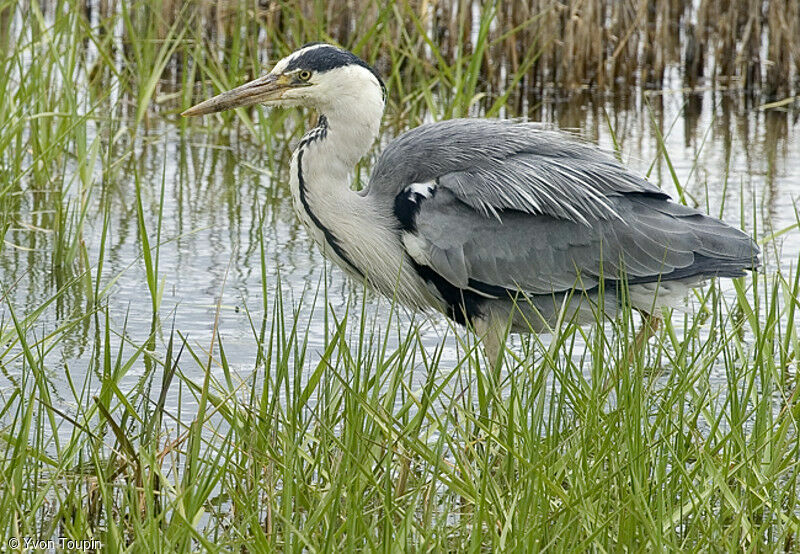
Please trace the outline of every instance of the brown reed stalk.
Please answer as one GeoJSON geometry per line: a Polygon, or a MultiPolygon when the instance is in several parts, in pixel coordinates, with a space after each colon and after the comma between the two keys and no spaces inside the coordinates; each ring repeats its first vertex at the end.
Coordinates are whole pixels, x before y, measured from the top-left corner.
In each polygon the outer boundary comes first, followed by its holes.
{"type": "MultiPolygon", "coordinates": [[[[416,83],[433,80],[443,71],[440,62],[454,68],[471,54],[478,16],[494,5],[494,20],[480,69],[479,84],[488,94],[498,96],[513,84],[521,90],[512,98],[521,108],[523,97],[531,102],[549,87],[567,94],[586,88],[621,91],[637,86],[662,88],[667,68],[679,67],[686,87],[707,86],[737,87],[776,98],[800,92],[800,4],[795,0],[439,0],[396,0],[390,4],[376,0],[200,0],[189,4],[175,0],[135,0],[126,4],[132,17],[142,19],[140,28],[157,28],[162,39],[175,24],[199,27],[206,38],[218,46],[221,62],[234,37],[247,37],[258,52],[250,57],[268,63],[310,40],[331,40],[350,48],[358,45],[359,54],[385,68],[390,60],[402,60],[398,73],[406,90],[413,90],[416,83]],[[539,54],[520,81],[516,76],[533,51],[539,54]],[[432,55],[431,43],[442,58],[432,55]]],[[[87,8],[97,9],[100,22],[109,20],[123,8],[117,0],[87,0],[87,8]]],[[[264,68],[240,68],[252,74],[264,68]]],[[[189,59],[178,50],[176,58],[189,59]]],[[[124,41],[137,40],[126,35],[124,41]]]]}
{"type": "Polygon", "coordinates": [[[767,15],[768,41],[768,64],[764,86],[767,99],[772,100],[788,96],[791,71],[791,58],[793,51],[797,54],[797,35],[792,36],[792,25],[796,28],[797,10],[796,0],[770,0],[767,15]],[[792,16],[795,21],[791,21],[792,16]]]}

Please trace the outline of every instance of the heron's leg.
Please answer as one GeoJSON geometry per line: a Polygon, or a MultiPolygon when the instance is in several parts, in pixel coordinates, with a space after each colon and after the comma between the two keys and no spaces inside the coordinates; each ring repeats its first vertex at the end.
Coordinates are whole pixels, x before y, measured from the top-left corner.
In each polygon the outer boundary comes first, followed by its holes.
{"type": "Polygon", "coordinates": [[[636,335],[628,350],[628,366],[632,363],[635,357],[638,357],[640,353],[644,350],[649,339],[655,336],[661,324],[661,318],[657,315],[641,311],[642,319],[642,325],[636,335]]]}
{"type": "Polygon", "coordinates": [[[619,379],[619,371],[623,368],[629,368],[644,349],[649,339],[654,336],[660,327],[661,323],[661,318],[656,315],[641,311],[642,319],[643,322],[634,339],[629,345],[624,366],[620,365],[617,366],[616,375],[612,374],[608,375],[604,383],[604,389],[606,393],[613,387],[614,379],[619,379]]]}
{"type": "Polygon", "coordinates": [[[481,339],[486,356],[490,364],[492,370],[492,374],[496,382],[499,380],[503,359],[503,348],[506,334],[504,323],[497,318],[490,315],[485,317],[477,318],[473,321],[473,326],[477,335],[481,339]]]}
{"type": "MultiPolygon", "coordinates": [[[[491,369],[491,373],[485,377],[489,389],[484,391],[486,395],[480,403],[480,417],[486,429],[485,433],[476,427],[473,439],[475,449],[480,453],[486,447],[485,437],[491,435],[496,425],[502,425],[504,410],[501,405],[502,401],[499,390],[502,365],[504,356],[505,326],[505,321],[488,314],[483,317],[472,319],[472,326],[476,334],[482,342],[485,353],[491,369]]],[[[479,399],[481,394],[479,387],[479,399]]]]}
{"type": "Polygon", "coordinates": [[[636,338],[639,340],[641,345],[645,344],[648,340],[656,334],[662,322],[661,318],[658,315],[642,312],[643,324],[638,333],[636,338]]]}

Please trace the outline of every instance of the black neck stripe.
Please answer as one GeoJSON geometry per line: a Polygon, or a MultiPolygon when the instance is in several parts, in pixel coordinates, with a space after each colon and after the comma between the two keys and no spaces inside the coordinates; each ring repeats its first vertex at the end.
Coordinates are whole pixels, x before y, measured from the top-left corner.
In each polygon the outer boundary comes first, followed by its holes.
{"type": "Polygon", "coordinates": [[[364,279],[364,275],[352,262],[341,246],[339,239],[323,224],[312,210],[307,198],[307,186],[303,176],[302,160],[306,147],[314,141],[324,139],[327,134],[327,120],[324,115],[320,115],[318,126],[317,126],[302,139],[298,149],[297,159],[298,167],[299,196],[304,209],[310,218],[313,224],[323,232],[326,242],[341,259],[360,277],[364,279]]]}

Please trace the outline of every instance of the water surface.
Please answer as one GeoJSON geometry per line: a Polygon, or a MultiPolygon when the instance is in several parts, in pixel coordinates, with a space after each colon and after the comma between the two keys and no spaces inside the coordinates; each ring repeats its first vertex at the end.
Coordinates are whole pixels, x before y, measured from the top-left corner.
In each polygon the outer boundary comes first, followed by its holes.
{"type": "MultiPolygon", "coordinates": [[[[134,165],[107,181],[98,167],[82,237],[92,276],[96,275],[102,244],[105,205],[110,207],[101,282],[110,289],[101,299],[101,309],[91,316],[90,295],[81,283],[70,286],[37,317],[31,336],[40,339],[56,331],[58,338],[45,341],[42,352],[47,370],[53,375],[54,397],[68,409],[74,404],[65,375],[96,390],[99,376],[86,373],[101,366],[99,343],[108,313],[114,357],[122,347],[127,358],[155,332],[147,348],[161,359],[173,328],[200,353],[209,350],[216,326],[230,366],[241,379],[270,369],[258,364],[258,331],[263,316],[269,319],[280,291],[287,314],[295,310],[302,330],[308,328],[309,346],[308,367],[314,367],[322,350],[327,330],[319,295],[324,294],[336,314],[366,306],[366,316],[379,330],[390,324],[402,335],[415,317],[404,310],[389,324],[390,304],[347,279],[339,269],[326,263],[294,216],[288,186],[286,141],[298,141],[299,131],[264,148],[243,127],[222,135],[215,132],[213,117],[181,131],[172,118],[154,120],[133,139],[134,165]],[[156,244],[161,214],[158,279],[164,291],[154,325],[136,209],[137,180],[151,246],[156,244]]],[[[688,202],[762,238],[797,223],[796,207],[800,192],[800,129],[797,111],[752,109],[741,97],[704,92],[667,91],[659,94],[633,94],[627,101],[587,95],[564,101],[546,101],[530,110],[527,118],[570,130],[613,151],[612,126],[625,164],[675,196],[679,196],[654,128],[661,127],[668,155],[688,202]]],[[[53,270],[54,234],[40,231],[35,222],[45,214],[47,191],[25,191],[20,219],[9,231],[0,265],[0,278],[10,299],[2,305],[3,328],[8,332],[12,306],[18,318],[40,306],[82,270],[53,270]]],[[[444,316],[418,317],[424,345],[432,351],[445,339],[442,367],[454,367],[461,351],[444,316]]],[[[800,249],[797,230],[764,245],[764,264],[769,272],[796,265],[800,249]]],[[[25,363],[15,346],[2,357],[0,399],[19,381],[25,363]]],[[[132,366],[120,384],[123,391],[134,389],[149,369],[144,355],[132,366]]],[[[202,381],[204,366],[185,355],[180,369],[193,380],[202,381]]],[[[172,393],[167,408],[192,414],[193,399],[172,393]]],[[[118,138],[120,151],[130,147],[125,138],[118,138]]],[[[212,363],[212,370],[222,379],[221,366],[212,363]]]]}

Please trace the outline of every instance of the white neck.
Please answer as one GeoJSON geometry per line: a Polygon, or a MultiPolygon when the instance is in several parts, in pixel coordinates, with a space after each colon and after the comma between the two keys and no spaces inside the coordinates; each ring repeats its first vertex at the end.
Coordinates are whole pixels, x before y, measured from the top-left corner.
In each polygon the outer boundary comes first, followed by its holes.
{"type": "MultiPolygon", "coordinates": [[[[382,98],[376,98],[372,95],[356,97],[348,95],[338,97],[327,105],[318,107],[319,114],[327,120],[328,132],[326,139],[319,144],[320,148],[315,153],[314,158],[322,157],[328,158],[320,162],[332,164],[329,169],[335,171],[344,170],[349,175],[360,159],[369,151],[379,134],[384,105],[382,98]]],[[[342,175],[330,173],[334,179],[342,175]]]]}
{"type": "Polygon", "coordinates": [[[305,135],[292,157],[290,180],[295,211],[325,254],[359,280],[366,278],[378,290],[391,298],[396,292],[399,299],[408,305],[422,307],[431,305],[424,284],[420,282],[405,254],[391,209],[375,204],[372,197],[351,190],[351,177],[355,164],[368,152],[378,135],[384,102],[378,88],[373,96],[362,90],[337,95],[337,101],[319,107],[321,123],[305,135]]]}
{"type": "Polygon", "coordinates": [[[340,244],[348,244],[353,250],[354,238],[364,233],[363,222],[376,216],[364,197],[351,189],[351,182],[354,166],[368,152],[378,135],[383,109],[383,100],[378,86],[374,92],[361,86],[360,90],[356,85],[349,92],[347,87],[340,87],[337,93],[329,96],[332,100],[316,107],[320,113],[320,123],[304,136],[294,154],[290,172],[290,178],[295,210],[320,246],[340,264],[344,261],[330,244],[333,237],[340,244]]]}
{"type": "Polygon", "coordinates": [[[329,215],[327,208],[343,199],[357,194],[350,188],[353,170],[358,161],[367,153],[378,136],[383,108],[383,100],[379,102],[338,102],[320,108],[319,124],[304,136],[294,154],[292,165],[292,177],[297,179],[299,187],[301,171],[306,198],[309,203],[320,204],[319,210],[313,210],[318,216],[329,215]],[[302,166],[298,168],[297,163],[302,155],[302,166]]]}

